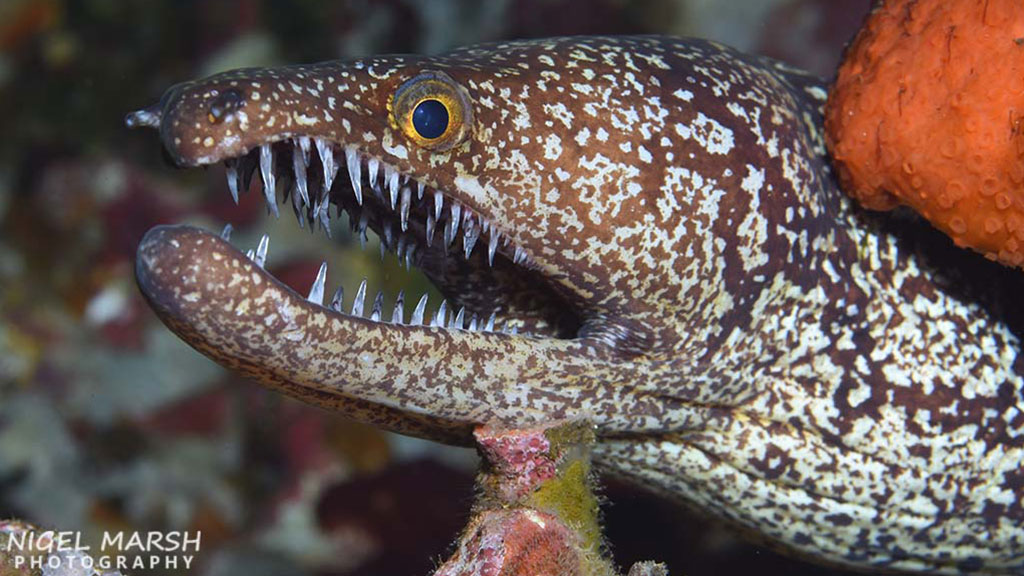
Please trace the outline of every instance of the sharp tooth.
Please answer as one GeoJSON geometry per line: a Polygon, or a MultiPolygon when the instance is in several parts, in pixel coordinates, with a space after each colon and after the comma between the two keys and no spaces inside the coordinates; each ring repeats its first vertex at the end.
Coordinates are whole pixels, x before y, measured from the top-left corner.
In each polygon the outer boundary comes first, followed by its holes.
{"type": "Polygon", "coordinates": [[[514,256],[513,260],[515,264],[521,264],[523,259],[525,258],[525,254],[520,247],[517,246],[515,249],[514,256]]]}
{"type": "Polygon", "coordinates": [[[362,316],[366,291],[367,280],[364,277],[357,291],[351,310],[351,315],[356,316],[362,316]]]}
{"type": "Polygon", "coordinates": [[[226,241],[230,241],[231,234],[233,230],[233,226],[229,223],[224,226],[224,227],[220,235],[221,238],[226,241]]]}
{"type": "Polygon", "coordinates": [[[465,315],[465,307],[460,307],[460,308],[453,321],[452,327],[459,329],[463,329],[464,325],[465,315]]]}
{"type": "Polygon", "coordinates": [[[307,205],[310,203],[309,198],[307,180],[306,164],[303,160],[301,151],[297,145],[296,145],[292,155],[293,159],[293,169],[296,188],[299,197],[302,201],[303,205],[307,205]]]}
{"type": "Polygon", "coordinates": [[[446,301],[443,300],[433,317],[431,321],[431,327],[444,327],[445,323],[445,319],[447,314],[447,306],[446,301]]]}
{"type": "Polygon", "coordinates": [[[452,240],[454,237],[452,224],[451,220],[446,220],[443,232],[443,237],[445,252],[447,255],[447,250],[450,245],[452,240]]]}
{"type": "Polygon", "coordinates": [[[475,246],[478,236],[475,230],[471,233],[467,233],[464,237],[464,254],[466,259],[469,259],[475,246]]]}
{"type": "Polygon", "coordinates": [[[400,233],[395,252],[397,257],[400,262],[403,259],[406,247],[406,236],[400,233]]]}
{"type": "Polygon", "coordinates": [[[338,169],[334,156],[332,146],[328,141],[319,138],[314,141],[320,158],[323,170],[323,192],[325,196],[328,196],[338,169]]]}
{"type": "Polygon", "coordinates": [[[432,214],[428,214],[426,218],[426,243],[428,247],[432,247],[433,237],[436,226],[436,221],[432,214]]]}
{"type": "Polygon", "coordinates": [[[487,234],[490,229],[490,222],[483,218],[479,218],[481,234],[487,234]]]}
{"type": "Polygon", "coordinates": [[[235,203],[238,204],[239,200],[239,182],[238,163],[237,159],[232,159],[225,161],[226,175],[229,191],[235,203]]]}
{"type": "Polygon", "coordinates": [[[404,289],[398,293],[398,295],[392,312],[391,322],[395,324],[403,324],[404,320],[404,289]]]}
{"type": "Polygon", "coordinates": [[[484,327],[484,331],[493,332],[496,318],[496,311],[494,311],[489,317],[484,327]]]}
{"type": "Polygon", "coordinates": [[[428,299],[428,295],[424,293],[418,302],[413,312],[410,322],[411,325],[420,325],[423,323],[423,319],[428,299]]]}
{"type": "Polygon", "coordinates": [[[441,192],[435,189],[434,194],[434,216],[435,220],[440,220],[443,208],[444,201],[443,196],[441,192]]]}
{"type": "Polygon", "coordinates": [[[478,326],[479,320],[477,314],[474,313],[470,321],[468,328],[471,331],[478,331],[478,326]]]}
{"type": "Polygon", "coordinates": [[[399,175],[392,167],[390,170],[390,174],[388,174],[388,168],[386,165],[385,173],[389,190],[390,207],[394,210],[397,206],[399,187],[399,175]]]}
{"type": "Polygon", "coordinates": [[[384,263],[387,250],[386,246],[384,242],[380,242],[379,244],[379,248],[381,260],[382,263],[383,261],[384,263]]]}
{"type": "Polygon", "coordinates": [[[374,300],[371,312],[370,319],[375,322],[380,320],[382,314],[383,300],[383,293],[379,290],[374,300]]]}
{"type": "MultiPolygon", "coordinates": [[[[312,204],[316,207],[323,203],[329,203],[328,194],[322,189],[322,183],[315,179],[310,179],[307,173],[307,186],[308,194],[312,204]]],[[[312,215],[316,215],[315,209],[312,215]]]]}
{"type": "Polygon", "coordinates": [[[264,234],[261,238],[255,253],[254,262],[262,268],[264,266],[269,245],[269,235],[264,234]]]}
{"type": "Polygon", "coordinates": [[[263,182],[265,201],[269,212],[273,213],[275,217],[279,216],[276,199],[276,178],[273,167],[273,154],[270,144],[264,144],[260,146],[260,171],[263,182]]]}
{"type": "Polygon", "coordinates": [[[479,236],[479,229],[476,227],[474,222],[467,217],[463,239],[464,239],[464,250],[465,258],[469,258],[479,236]]]}
{"type": "Polygon", "coordinates": [[[518,333],[518,328],[515,324],[510,327],[506,324],[506,332],[511,335],[514,335],[518,333]]]}
{"type": "Polygon", "coordinates": [[[384,235],[385,245],[390,249],[393,245],[393,233],[392,224],[389,222],[382,226],[382,231],[384,235]]]}
{"type": "Polygon", "coordinates": [[[355,149],[347,146],[345,150],[347,167],[353,190],[358,204],[361,206],[363,202],[362,191],[361,168],[361,162],[355,149]]]}
{"type": "Polygon", "coordinates": [[[408,175],[402,174],[401,177],[400,183],[403,185],[407,184],[409,180],[409,179],[408,175]]]}
{"type": "Polygon", "coordinates": [[[416,245],[411,242],[406,251],[404,261],[405,266],[407,270],[410,270],[413,262],[415,251],[416,253],[416,245]]]}
{"type": "Polygon", "coordinates": [[[378,177],[380,162],[376,159],[371,157],[367,160],[368,180],[372,188],[376,190],[379,189],[379,184],[378,177]]]}
{"type": "Polygon", "coordinates": [[[343,286],[339,286],[334,293],[331,302],[331,309],[337,312],[342,312],[342,304],[344,295],[344,291],[343,286]]]}
{"type": "Polygon", "coordinates": [[[452,221],[455,234],[458,234],[458,229],[462,222],[461,221],[462,207],[457,203],[453,203],[450,210],[450,220],[452,221]]]}
{"type": "Polygon", "coordinates": [[[391,166],[387,164],[383,164],[382,187],[386,188],[389,184],[392,175],[395,175],[397,179],[397,174],[391,166]]]}
{"type": "Polygon", "coordinates": [[[302,200],[299,194],[295,193],[292,196],[292,201],[293,211],[297,220],[298,224],[300,228],[305,228],[305,221],[303,217],[304,207],[302,200]]]}
{"type": "Polygon", "coordinates": [[[321,265],[307,297],[308,301],[319,305],[323,305],[324,289],[327,271],[327,263],[323,262],[321,265]]]}
{"type": "Polygon", "coordinates": [[[364,212],[365,213],[361,213],[358,224],[358,232],[361,248],[365,248],[365,244],[367,240],[368,215],[364,212]]]}
{"type": "Polygon", "coordinates": [[[401,190],[401,200],[400,211],[401,227],[403,231],[408,230],[408,218],[411,201],[411,191],[407,186],[401,190]]]}
{"type": "Polygon", "coordinates": [[[493,262],[495,254],[499,244],[500,237],[500,233],[497,231],[492,229],[491,232],[488,245],[488,261],[490,266],[493,266],[493,262]]]}
{"type": "Polygon", "coordinates": [[[457,221],[449,221],[451,227],[446,230],[449,234],[447,242],[448,246],[453,246],[456,239],[459,233],[460,227],[457,221]]]}
{"type": "Polygon", "coordinates": [[[254,250],[251,249],[247,250],[246,255],[248,259],[253,260],[255,256],[254,250]]]}
{"type": "Polygon", "coordinates": [[[308,167],[310,163],[311,141],[310,137],[306,136],[300,136],[295,139],[296,148],[301,152],[304,166],[308,167]]]}
{"type": "Polygon", "coordinates": [[[422,200],[425,190],[425,186],[422,181],[418,181],[416,182],[417,188],[417,198],[418,200],[422,200]]]}
{"type": "Polygon", "coordinates": [[[318,222],[328,238],[331,238],[329,202],[325,197],[324,199],[319,200],[314,209],[314,219],[318,222]]]}

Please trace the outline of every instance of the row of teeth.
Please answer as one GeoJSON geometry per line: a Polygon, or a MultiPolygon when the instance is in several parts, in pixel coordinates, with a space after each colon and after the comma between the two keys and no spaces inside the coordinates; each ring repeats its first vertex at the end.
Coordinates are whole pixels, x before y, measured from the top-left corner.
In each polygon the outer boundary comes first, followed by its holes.
{"type": "MultiPolygon", "coordinates": [[[[462,230],[462,252],[468,260],[483,235],[487,236],[487,260],[491,266],[499,247],[508,248],[512,244],[489,221],[453,200],[447,200],[440,190],[430,190],[423,184],[397,172],[395,168],[372,157],[363,157],[352,147],[345,147],[342,155],[357,206],[363,206],[364,192],[367,188],[379,199],[380,205],[388,208],[398,217],[383,226],[382,245],[399,253],[399,261],[404,259],[407,267],[415,263],[416,241],[405,234],[408,230],[410,210],[415,202],[425,209],[425,245],[430,248],[440,228],[446,252],[451,249],[462,230]],[[394,231],[396,223],[400,231],[394,231]]],[[[292,164],[290,172],[277,173],[273,144],[260,145],[257,153],[225,161],[226,175],[230,194],[237,204],[240,190],[247,190],[253,173],[259,168],[267,210],[278,217],[276,188],[279,176],[288,175],[292,180],[285,194],[291,196],[293,209],[300,226],[308,221],[312,229],[317,224],[330,235],[330,193],[340,168],[334,145],[327,140],[300,136],[284,142],[292,146],[292,164]],[[321,171],[312,167],[313,149],[319,159],[321,171]]],[[[361,241],[365,242],[367,218],[360,210],[350,210],[349,215],[351,228],[358,233],[361,241]]],[[[519,246],[509,249],[516,264],[529,265],[528,256],[519,246]]],[[[337,202],[339,216],[342,210],[341,202],[337,202]]]]}
{"type": "MultiPolygon", "coordinates": [[[[467,322],[465,306],[451,314],[446,301],[442,301],[428,322],[424,322],[428,301],[428,294],[423,294],[414,309],[408,322],[405,321],[404,303],[404,291],[399,291],[389,323],[416,326],[426,326],[474,331],[497,332],[508,334],[518,334],[518,327],[511,322],[506,322],[504,327],[499,329],[496,325],[497,312],[492,312],[486,320],[482,320],[477,314],[473,313],[467,322]]],[[[320,306],[325,306],[324,301],[327,272],[327,263],[323,261],[306,298],[310,302],[320,306]]],[[[364,278],[360,284],[350,308],[349,316],[364,317],[368,281],[364,278]]],[[[264,233],[255,250],[248,250],[246,256],[262,269],[265,265],[269,244],[269,237],[264,233]]],[[[378,291],[373,301],[367,318],[375,322],[382,321],[384,298],[383,292],[378,291]]],[[[344,289],[339,285],[327,306],[336,313],[343,313],[344,289]]],[[[228,223],[221,233],[221,238],[229,242],[233,227],[228,223]]]]}

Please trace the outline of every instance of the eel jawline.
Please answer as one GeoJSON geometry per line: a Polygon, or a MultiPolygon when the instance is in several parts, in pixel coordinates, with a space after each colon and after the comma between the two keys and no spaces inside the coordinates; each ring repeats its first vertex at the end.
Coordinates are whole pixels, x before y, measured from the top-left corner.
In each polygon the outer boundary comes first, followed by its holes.
{"type": "Polygon", "coordinates": [[[222,238],[191,226],[160,226],[148,232],[139,246],[135,273],[143,294],[168,327],[199,351],[231,369],[314,404],[400,432],[452,442],[469,442],[472,425],[485,422],[526,422],[579,415],[578,388],[568,384],[590,360],[587,343],[578,341],[383,323],[340,313],[308,301],[284,285],[222,238]],[[515,383],[550,382],[552,387],[540,394],[515,383]]]}

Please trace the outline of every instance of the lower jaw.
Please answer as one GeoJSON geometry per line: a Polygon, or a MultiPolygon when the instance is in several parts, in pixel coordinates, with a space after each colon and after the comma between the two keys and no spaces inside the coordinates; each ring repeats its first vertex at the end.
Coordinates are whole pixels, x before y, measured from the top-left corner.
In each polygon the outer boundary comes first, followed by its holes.
{"type": "Polygon", "coordinates": [[[561,383],[580,373],[584,346],[578,341],[422,325],[394,324],[338,313],[304,298],[266,273],[259,265],[218,236],[190,227],[158,227],[147,234],[138,248],[136,274],[142,292],[165,324],[193,347],[228,368],[298,398],[395,431],[455,443],[467,442],[473,425],[488,422],[527,422],[567,416],[579,405],[573,389],[561,389],[561,383]],[[543,403],[533,395],[543,391],[543,403]]]}

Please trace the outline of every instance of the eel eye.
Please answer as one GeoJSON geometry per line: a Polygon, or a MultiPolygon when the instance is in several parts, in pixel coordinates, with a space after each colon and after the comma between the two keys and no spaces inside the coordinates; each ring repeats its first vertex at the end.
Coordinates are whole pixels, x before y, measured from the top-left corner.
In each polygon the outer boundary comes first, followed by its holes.
{"type": "Polygon", "coordinates": [[[402,84],[395,93],[389,107],[393,126],[400,129],[406,137],[419,146],[434,151],[446,151],[465,141],[472,125],[472,116],[467,92],[449,76],[443,72],[432,71],[422,73],[402,84]]]}

